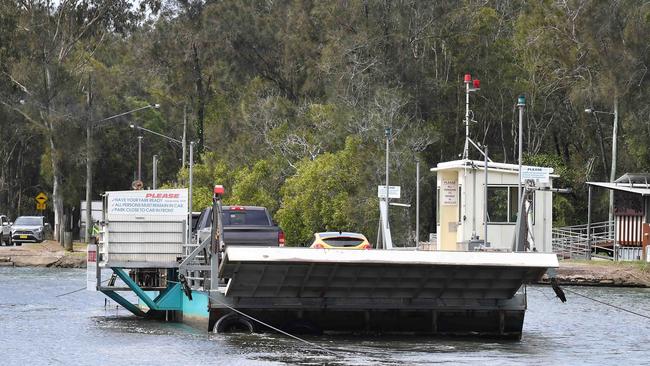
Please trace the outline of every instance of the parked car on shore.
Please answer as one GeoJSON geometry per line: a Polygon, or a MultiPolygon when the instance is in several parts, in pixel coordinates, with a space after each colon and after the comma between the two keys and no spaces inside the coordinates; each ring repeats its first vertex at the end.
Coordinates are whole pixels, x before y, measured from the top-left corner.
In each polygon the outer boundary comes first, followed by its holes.
{"type": "Polygon", "coordinates": [[[338,232],[323,232],[315,233],[313,238],[309,246],[310,248],[323,249],[372,249],[372,246],[364,235],[359,233],[345,232],[340,231],[338,232]]]}
{"type": "Polygon", "coordinates": [[[11,243],[11,224],[9,221],[8,217],[5,215],[0,215],[0,244],[4,243],[6,245],[10,245],[11,243]]]}
{"type": "Polygon", "coordinates": [[[25,242],[38,243],[43,242],[45,235],[45,231],[49,228],[49,224],[45,222],[45,218],[42,216],[19,216],[14,222],[11,227],[11,241],[17,245],[20,245],[25,242]]]}

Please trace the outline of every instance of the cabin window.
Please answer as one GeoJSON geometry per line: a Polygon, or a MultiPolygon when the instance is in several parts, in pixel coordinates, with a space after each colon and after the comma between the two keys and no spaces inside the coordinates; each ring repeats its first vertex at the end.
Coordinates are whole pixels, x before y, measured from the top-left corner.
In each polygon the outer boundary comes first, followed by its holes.
{"type": "Polygon", "coordinates": [[[518,212],[518,186],[488,186],[488,222],[495,223],[516,223],[518,212]]]}

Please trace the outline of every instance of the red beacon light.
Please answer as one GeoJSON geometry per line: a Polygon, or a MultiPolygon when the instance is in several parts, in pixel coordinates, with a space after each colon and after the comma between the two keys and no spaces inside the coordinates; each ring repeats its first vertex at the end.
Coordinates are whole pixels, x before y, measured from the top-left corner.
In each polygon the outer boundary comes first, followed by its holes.
{"type": "Polygon", "coordinates": [[[464,75],[464,82],[466,83],[470,83],[472,81],[471,74],[468,73],[464,75]]]}
{"type": "Polygon", "coordinates": [[[214,188],[214,194],[219,195],[223,195],[225,192],[225,187],[224,189],[223,185],[215,185],[214,188]]]}
{"type": "Polygon", "coordinates": [[[480,81],[481,80],[475,79],[473,81],[473,88],[476,89],[480,89],[480,81]]]}

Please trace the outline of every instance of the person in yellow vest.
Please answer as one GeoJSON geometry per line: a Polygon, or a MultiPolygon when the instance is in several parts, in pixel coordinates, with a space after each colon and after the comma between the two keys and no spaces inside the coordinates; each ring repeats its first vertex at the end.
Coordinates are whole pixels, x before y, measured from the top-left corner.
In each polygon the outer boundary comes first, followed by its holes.
{"type": "Polygon", "coordinates": [[[93,224],[91,235],[91,241],[94,241],[93,244],[98,244],[100,231],[99,221],[95,221],[93,224]]]}

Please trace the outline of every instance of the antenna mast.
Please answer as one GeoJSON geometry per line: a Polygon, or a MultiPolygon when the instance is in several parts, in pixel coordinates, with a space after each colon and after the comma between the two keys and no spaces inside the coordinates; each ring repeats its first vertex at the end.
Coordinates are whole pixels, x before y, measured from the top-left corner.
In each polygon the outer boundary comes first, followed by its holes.
{"type": "MultiPolygon", "coordinates": [[[[465,117],[464,121],[465,125],[465,141],[462,159],[469,159],[469,144],[473,145],[484,157],[485,153],[479,148],[477,144],[472,141],[469,135],[470,111],[470,93],[480,90],[480,80],[476,79],[472,80],[472,76],[468,73],[464,75],[464,82],[466,89],[466,102],[465,117]]],[[[487,159],[491,162],[491,159],[487,159]]]]}

